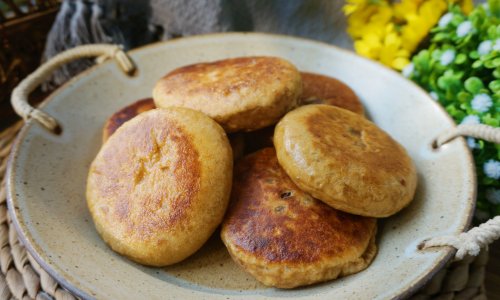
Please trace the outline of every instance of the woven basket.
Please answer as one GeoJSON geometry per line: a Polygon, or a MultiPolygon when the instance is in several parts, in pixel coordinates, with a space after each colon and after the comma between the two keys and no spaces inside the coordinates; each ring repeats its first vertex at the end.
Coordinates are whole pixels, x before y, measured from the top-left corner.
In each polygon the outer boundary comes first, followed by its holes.
{"type": "MultiPolygon", "coordinates": [[[[4,175],[11,146],[17,133],[23,124],[20,122],[0,133],[0,242],[1,246],[0,251],[0,299],[76,299],[71,294],[60,286],[48,273],[43,270],[29,254],[17,238],[17,232],[11,224],[7,211],[6,200],[5,179],[4,175]]],[[[432,278],[430,282],[415,295],[411,299],[427,299],[431,298],[446,299],[486,299],[484,284],[485,269],[488,258],[488,251],[484,250],[476,257],[467,257],[460,261],[450,262],[432,278]]]]}
{"type": "MultiPolygon", "coordinates": [[[[10,1],[0,0],[0,42],[1,46],[0,55],[0,128],[5,128],[8,124],[12,124],[17,118],[9,102],[11,90],[25,77],[39,66],[41,54],[44,48],[47,35],[59,9],[59,0],[10,1]]],[[[39,90],[32,94],[33,99],[33,103],[38,103],[43,99],[44,93],[39,90]]]]}

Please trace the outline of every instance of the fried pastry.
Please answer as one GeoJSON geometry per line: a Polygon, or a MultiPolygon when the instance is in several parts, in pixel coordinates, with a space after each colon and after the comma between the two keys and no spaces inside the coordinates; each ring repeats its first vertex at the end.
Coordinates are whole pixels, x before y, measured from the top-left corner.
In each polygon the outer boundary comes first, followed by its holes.
{"type": "Polygon", "coordinates": [[[283,59],[275,57],[241,57],[206,63],[200,63],[179,68],[174,70],[158,81],[153,90],[153,96],[156,106],[162,108],[173,106],[186,107],[203,112],[218,122],[227,132],[250,131],[265,127],[276,123],[285,113],[298,105],[299,98],[302,93],[302,82],[299,72],[294,65],[283,59]]]}
{"type": "Polygon", "coordinates": [[[230,207],[222,225],[221,234],[222,239],[233,259],[258,280],[269,286],[284,288],[291,288],[320,282],[355,273],[365,269],[373,259],[376,253],[375,237],[376,233],[376,219],[353,215],[336,210],[300,190],[290,179],[280,166],[274,148],[266,148],[240,160],[235,167],[234,180],[230,207]]]}
{"type": "Polygon", "coordinates": [[[151,110],[155,108],[154,102],[152,98],[147,98],[145,99],[139,100],[121,109],[112,115],[106,122],[103,128],[102,138],[104,144],[108,139],[122,124],[143,112],[151,110]]]}
{"type": "Polygon", "coordinates": [[[115,251],[139,263],[154,266],[166,266],[180,261],[189,256],[201,247],[222,221],[228,203],[231,187],[233,162],[231,148],[225,132],[217,123],[202,113],[184,108],[154,109],[141,114],[122,125],[103,146],[90,166],[86,190],[87,203],[96,228],[103,239],[115,251]]]}
{"type": "MultiPolygon", "coordinates": [[[[362,103],[351,88],[336,78],[330,77],[323,75],[305,72],[300,72],[303,84],[303,91],[299,105],[318,104],[324,104],[331,105],[346,109],[364,116],[364,109],[362,103]]],[[[251,153],[260,149],[273,146],[274,123],[273,125],[255,131],[244,133],[246,145],[246,153],[251,153]]]]}
{"type": "Polygon", "coordinates": [[[347,85],[341,81],[335,78],[323,75],[305,72],[301,72],[301,76],[303,83],[303,91],[301,99],[301,105],[314,104],[324,104],[331,105],[346,109],[364,116],[364,109],[362,103],[352,89],[347,85]]]}
{"type": "Polygon", "coordinates": [[[416,169],[406,150],[396,141],[374,124],[363,117],[347,110],[327,105],[306,105],[289,113],[275,126],[274,143],[280,164],[291,178],[301,189],[337,209],[354,214],[375,217],[386,217],[396,213],[409,204],[413,198],[417,183],[416,169]]]}

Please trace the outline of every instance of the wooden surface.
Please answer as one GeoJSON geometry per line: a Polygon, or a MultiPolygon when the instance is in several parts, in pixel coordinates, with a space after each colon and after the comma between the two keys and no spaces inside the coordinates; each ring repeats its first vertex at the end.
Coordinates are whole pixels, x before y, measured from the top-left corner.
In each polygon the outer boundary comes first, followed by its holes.
{"type": "Polygon", "coordinates": [[[492,244],[489,249],[490,251],[489,259],[486,271],[486,275],[485,282],[488,299],[500,299],[500,240],[498,240],[492,244]]]}

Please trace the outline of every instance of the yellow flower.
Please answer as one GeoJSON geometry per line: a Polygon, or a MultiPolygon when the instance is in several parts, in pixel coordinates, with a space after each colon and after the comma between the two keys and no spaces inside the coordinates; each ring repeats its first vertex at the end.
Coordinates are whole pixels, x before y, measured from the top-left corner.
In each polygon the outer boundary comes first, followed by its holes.
{"type": "Polygon", "coordinates": [[[365,34],[367,30],[370,30],[370,26],[367,26],[371,17],[376,14],[380,7],[371,5],[362,10],[356,11],[348,18],[348,33],[354,38],[358,38],[365,34]]]}
{"type": "Polygon", "coordinates": [[[410,52],[413,52],[418,46],[420,42],[424,39],[439,20],[441,16],[447,8],[447,4],[441,0],[430,0],[424,2],[419,8],[417,14],[410,14],[406,16],[407,24],[402,28],[401,33],[404,48],[410,52]]]}
{"type": "Polygon", "coordinates": [[[473,1],[471,0],[459,0],[460,6],[463,12],[468,15],[472,10],[473,8],[473,1]]]}
{"type": "Polygon", "coordinates": [[[400,36],[394,28],[393,24],[389,24],[386,28],[387,33],[383,40],[383,44],[382,48],[380,52],[380,62],[386,65],[398,70],[402,70],[409,62],[410,52],[403,49],[402,44],[402,40],[400,36]]]}
{"type": "Polygon", "coordinates": [[[394,4],[394,15],[398,20],[399,21],[403,21],[406,17],[407,15],[412,14],[416,14],[416,13],[421,2],[422,1],[414,0],[402,0],[401,2],[394,4]]]}
{"type": "Polygon", "coordinates": [[[372,59],[377,59],[379,58],[380,50],[382,46],[380,39],[380,37],[374,34],[366,34],[360,40],[356,40],[354,43],[354,47],[356,52],[361,55],[372,59]]]}
{"type": "Polygon", "coordinates": [[[348,16],[356,11],[363,9],[368,3],[368,0],[347,0],[345,5],[343,7],[344,14],[348,16]]]}
{"type": "Polygon", "coordinates": [[[473,0],[401,0],[396,2],[387,0],[347,0],[343,10],[348,17],[348,32],[353,39],[355,51],[361,55],[377,60],[393,68],[401,70],[409,63],[410,56],[439,20],[448,7],[449,3],[458,3],[466,14],[473,9],[473,0]]]}
{"type": "Polygon", "coordinates": [[[401,52],[400,56],[401,55],[400,57],[396,57],[393,61],[392,66],[393,68],[399,71],[402,71],[410,62],[410,55],[405,53],[404,56],[401,52]]]}
{"type": "Polygon", "coordinates": [[[378,60],[382,63],[398,70],[402,70],[409,62],[410,53],[402,48],[402,41],[395,29],[394,25],[392,23],[384,26],[384,34],[380,35],[375,33],[369,33],[364,35],[362,39],[355,41],[354,46],[356,52],[363,56],[378,60]]]}
{"type": "Polygon", "coordinates": [[[366,6],[376,5],[381,4],[387,3],[387,0],[347,0],[346,3],[343,8],[344,13],[348,16],[357,11],[360,11],[366,8],[366,6]]]}
{"type": "Polygon", "coordinates": [[[392,11],[387,3],[383,3],[380,5],[373,5],[367,6],[365,10],[355,12],[349,17],[348,22],[348,33],[355,39],[367,34],[372,34],[383,35],[385,26],[391,21],[392,17],[392,11]]]}

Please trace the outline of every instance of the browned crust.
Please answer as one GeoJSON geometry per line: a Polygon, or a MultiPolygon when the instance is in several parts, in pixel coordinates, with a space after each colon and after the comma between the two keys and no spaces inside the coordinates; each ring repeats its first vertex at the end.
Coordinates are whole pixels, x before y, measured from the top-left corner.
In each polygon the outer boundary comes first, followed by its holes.
{"type": "Polygon", "coordinates": [[[141,240],[148,239],[155,231],[169,228],[175,223],[182,221],[194,198],[198,194],[200,183],[200,163],[198,159],[198,153],[189,134],[180,126],[168,118],[164,118],[162,114],[154,113],[142,119],[133,126],[127,126],[117,133],[116,138],[103,149],[91,168],[91,172],[95,174],[93,178],[93,187],[103,199],[108,200],[110,205],[103,206],[99,209],[110,210],[106,214],[110,221],[115,220],[125,225],[127,230],[125,234],[141,240]],[[155,187],[158,189],[138,189],[143,186],[148,187],[155,187]],[[164,179],[171,176],[176,180],[164,179]],[[182,190],[182,195],[176,192],[182,190]]]}
{"type": "MultiPolygon", "coordinates": [[[[343,266],[356,260],[363,255],[376,229],[376,219],[352,215],[333,209],[302,191],[294,184],[278,164],[274,149],[265,148],[239,161],[235,169],[231,202],[232,204],[223,223],[221,235],[232,256],[249,271],[265,284],[282,287],[290,287],[313,283],[308,276],[310,271],[306,272],[301,280],[299,273],[314,265],[319,273],[328,273],[326,269],[343,266]],[[278,274],[265,274],[265,269],[269,270],[276,267],[297,273],[292,282],[278,274]],[[258,268],[262,272],[255,272],[258,268]]],[[[317,278],[316,280],[327,280],[331,278],[317,278]]]]}
{"type": "Polygon", "coordinates": [[[217,121],[228,132],[256,130],[275,123],[288,111],[297,106],[302,89],[302,85],[299,72],[292,64],[285,60],[275,57],[241,57],[205,63],[200,63],[179,68],[171,72],[158,81],[153,91],[153,97],[157,107],[181,106],[201,111],[217,121]]]}
{"type": "Polygon", "coordinates": [[[276,127],[274,139],[280,163],[298,186],[315,197],[338,209],[355,214],[376,217],[385,217],[393,214],[405,207],[412,199],[415,192],[417,179],[415,166],[406,151],[401,145],[373,123],[358,115],[346,110],[326,105],[309,105],[300,108],[285,116],[276,127]]]}
{"type": "Polygon", "coordinates": [[[301,72],[301,74],[303,85],[303,91],[301,99],[301,105],[314,104],[324,104],[331,105],[346,109],[361,115],[364,115],[364,109],[361,102],[353,90],[346,84],[335,78],[313,73],[301,72]]]}
{"type": "Polygon", "coordinates": [[[129,120],[141,113],[147,111],[154,109],[156,107],[152,98],[145,98],[137,101],[121,109],[112,115],[106,122],[103,128],[103,133],[102,137],[103,143],[107,141],[110,136],[124,123],[129,120]]]}
{"type": "MultiPolygon", "coordinates": [[[[341,81],[335,78],[323,75],[305,72],[301,72],[303,87],[303,92],[300,101],[301,105],[316,104],[322,104],[331,105],[346,109],[364,116],[364,109],[362,103],[352,89],[347,85],[341,81]]],[[[273,137],[275,125],[245,133],[246,147],[246,153],[251,153],[266,147],[273,147],[273,137]]]]}
{"type": "Polygon", "coordinates": [[[232,158],[229,143],[222,128],[203,114],[191,110],[179,108],[157,109],[141,114],[120,127],[105,144],[90,167],[87,183],[87,202],[97,230],[108,244],[116,251],[140,263],[158,266],[167,265],[181,260],[196,251],[208,238],[222,220],[228,200],[231,184],[232,158]],[[211,184],[212,180],[218,181],[216,185],[211,184]]]}

